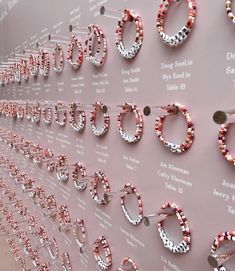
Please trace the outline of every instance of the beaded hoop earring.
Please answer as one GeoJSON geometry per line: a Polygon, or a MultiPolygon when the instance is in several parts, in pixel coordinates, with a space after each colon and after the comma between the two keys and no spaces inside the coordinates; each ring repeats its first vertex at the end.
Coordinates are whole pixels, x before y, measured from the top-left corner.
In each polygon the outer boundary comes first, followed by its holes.
{"type": "MultiPolygon", "coordinates": [[[[21,82],[22,76],[22,72],[21,70],[22,68],[20,63],[15,63],[13,66],[13,81],[19,83],[21,82]]],[[[6,71],[5,81],[7,85],[10,81],[10,78],[8,73],[6,71]]]]}
{"type": "Polygon", "coordinates": [[[53,161],[54,159],[54,155],[51,149],[47,148],[48,149],[45,149],[43,154],[42,157],[42,163],[45,168],[49,171],[53,171],[55,168],[55,161],[53,161]]]}
{"type": "Polygon", "coordinates": [[[69,255],[68,253],[63,253],[61,256],[61,264],[63,268],[63,271],[72,271],[72,267],[69,255]]]}
{"type": "Polygon", "coordinates": [[[103,103],[99,102],[95,102],[94,106],[93,104],[93,109],[90,113],[90,122],[91,128],[95,136],[102,136],[106,134],[108,132],[110,124],[110,118],[108,112],[104,113],[103,110],[105,106],[103,103]],[[99,111],[103,113],[104,120],[104,124],[102,128],[103,129],[98,130],[96,126],[96,116],[98,112],[99,111]]]}
{"type": "Polygon", "coordinates": [[[192,145],[194,138],[194,126],[188,110],[183,106],[179,104],[175,103],[168,106],[176,106],[179,110],[179,111],[184,117],[186,121],[187,125],[187,134],[185,139],[184,142],[179,145],[170,142],[165,139],[162,132],[163,128],[163,124],[166,117],[167,116],[161,116],[157,117],[155,124],[155,131],[159,139],[164,145],[165,147],[169,149],[172,153],[181,154],[187,151],[192,145]]]}
{"type": "Polygon", "coordinates": [[[39,103],[35,103],[37,104],[33,106],[32,109],[32,114],[31,121],[35,122],[36,123],[40,122],[41,116],[41,108],[39,103]]]}
{"type": "Polygon", "coordinates": [[[29,74],[30,74],[28,61],[24,59],[21,59],[21,64],[20,62],[21,67],[22,77],[25,81],[28,81],[29,79],[29,74]]]}
{"type": "Polygon", "coordinates": [[[105,62],[107,54],[107,41],[102,29],[97,25],[89,25],[88,30],[89,28],[89,32],[86,39],[85,43],[85,47],[84,52],[86,59],[94,65],[97,66],[102,66],[105,62]],[[97,40],[97,48],[95,54],[93,54],[93,49],[92,51],[94,38],[98,39],[97,40]]]}
{"type": "Polygon", "coordinates": [[[63,127],[64,126],[65,126],[67,119],[67,110],[65,109],[61,110],[63,111],[63,116],[62,120],[59,119],[59,115],[60,107],[63,107],[61,108],[65,107],[64,103],[60,101],[58,101],[55,107],[55,120],[58,125],[63,127]]]}
{"type": "Polygon", "coordinates": [[[44,119],[45,124],[50,125],[52,123],[53,117],[53,111],[51,107],[44,107],[42,111],[43,121],[44,119]]]}
{"type": "Polygon", "coordinates": [[[39,73],[40,62],[40,58],[39,55],[30,55],[29,58],[29,69],[30,73],[33,77],[37,77],[39,73]]]}
{"type": "Polygon", "coordinates": [[[218,138],[219,148],[226,160],[235,166],[235,159],[229,150],[226,143],[226,136],[229,130],[230,124],[225,124],[227,125],[222,125],[222,126],[219,132],[218,138]]]}
{"type": "Polygon", "coordinates": [[[59,249],[55,238],[51,238],[49,241],[48,249],[50,256],[53,260],[57,259],[59,256],[59,249]]]}
{"type": "Polygon", "coordinates": [[[162,206],[161,209],[163,211],[170,208],[171,209],[175,212],[176,217],[178,218],[183,235],[183,240],[178,244],[174,244],[172,240],[168,237],[163,227],[163,221],[159,222],[158,225],[158,229],[160,236],[165,247],[171,251],[173,253],[177,253],[181,254],[186,253],[190,250],[191,240],[191,233],[189,227],[188,221],[181,209],[174,203],[166,203],[168,204],[162,206]]]}
{"type": "Polygon", "coordinates": [[[60,45],[56,43],[53,53],[53,70],[58,73],[61,73],[63,71],[64,63],[64,55],[62,46],[60,46],[60,45]],[[58,55],[60,59],[59,60],[59,64],[57,59],[58,55]]]}
{"type": "Polygon", "coordinates": [[[226,12],[228,16],[232,21],[234,24],[235,22],[235,17],[233,12],[232,11],[232,1],[230,0],[226,0],[226,12]]]}
{"type": "Polygon", "coordinates": [[[58,210],[59,222],[59,231],[68,231],[71,227],[72,223],[71,225],[71,219],[69,211],[67,206],[65,205],[61,205],[58,210]]]}
{"type": "Polygon", "coordinates": [[[131,184],[125,184],[124,189],[122,190],[127,191],[127,195],[131,194],[135,194],[138,202],[138,211],[139,213],[137,217],[135,218],[131,217],[130,213],[128,211],[125,203],[125,199],[126,195],[121,196],[121,206],[124,214],[127,219],[131,224],[135,226],[140,224],[142,222],[143,216],[143,203],[141,197],[141,196],[137,191],[136,187],[131,184]]]}
{"type": "Polygon", "coordinates": [[[86,121],[86,115],[84,110],[80,110],[75,102],[70,107],[69,113],[70,117],[70,124],[75,131],[79,133],[85,129],[86,121]],[[78,112],[79,113],[78,120],[76,120],[76,112],[78,112]]]}
{"type": "Polygon", "coordinates": [[[111,250],[107,241],[105,237],[103,236],[102,236],[96,240],[94,249],[93,250],[94,255],[97,262],[97,264],[101,270],[109,270],[112,266],[112,259],[111,250]],[[105,252],[105,260],[100,256],[99,249],[101,247],[101,245],[105,252]]]}
{"type": "Polygon", "coordinates": [[[50,195],[46,197],[43,204],[43,208],[44,216],[48,217],[52,217],[56,216],[57,212],[57,204],[54,196],[52,195],[50,195]]]}
{"type": "Polygon", "coordinates": [[[22,105],[18,104],[17,109],[17,119],[23,120],[25,112],[25,107],[22,105]]]}
{"type": "MultiPolygon", "coordinates": [[[[211,250],[212,258],[214,254],[218,254],[218,251],[224,242],[229,241],[235,242],[235,232],[233,231],[229,231],[231,232],[225,232],[221,233],[216,236],[212,245],[211,250]]],[[[223,262],[223,264],[217,267],[214,267],[213,271],[228,271],[223,262]]]]}
{"type": "Polygon", "coordinates": [[[130,258],[128,257],[124,257],[122,260],[121,265],[118,270],[120,271],[124,271],[129,270],[130,266],[132,268],[131,270],[135,271],[139,271],[139,269],[135,262],[130,258]]]}
{"type": "Polygon", "coordinates": [[[93,177],[92,183],[90,188],[90,192],[92,196],[93,201],[98,204],[101,205],[105,205],[109,202],[105,199],[104,195],[102,198],[99,197],[98,192],[98,185],[102,185],[104,192],[105,193],[106,193],[110,192],[110,188],[108,180],[104,173],[100,172],[96,172],[93,177]]]}
{"type": "Polygon", "coordinates": [[[194,0],[187,0],[189,13],[187,22],[178,33],[173,36],[170,36],[164,33],[164,26],[165,18],[168,12],[170,5],[173,1],[171,0],[161,0],[161,1],[157,16],[157,28],[161,38],[163,42],[170,46],[177,46],[183,43],[188,37],[191,31],[195,21],[196,13],[196,1],[194,0]]]}
{"type": "Polygon", "coordinates": [[[69,171],[68,160],[66,156],[64,155],[58,155],[55,167],[56,171],[56,175],[58,180],[59,181],[63,183],[67,182],[69,178],[69,171]]]}
{"type": "Polygon", "coordinates": [[[79,177],[85,178],[87,176],[85,167],[81,164],[83,163],[78,162],[73,165],[74,169],[72,173],[72,177],[74,185],[78,191],[82,192],[86,189],[87,185],[87,183],[80,180],[79,181],[79,177]]]}
{"type": "Polygon", "coordinates": [[[71,40],[68,46],[67,55],[67,60],[71,67],[76,70],[80,68],[83,62],[83,50],[81,42],[76,36],[72,35],[71,40]],[[73,52],[75,47],[77,47],[78,51],[78,56],[76,60],[73,60],[73,52]]]}
{"type": "Polygon", "coordinates": [[[25,108],[25,115],[27,120],[31,121],[33,112],[33,108],[27,101],[25,108]]]}
{"type": "Polygon", "coordinates": [[[139,141],[141,139],[143,131],[143,117],[141,112],[136,105],[128,104],[130,103],[126,103],[122,106],[123,110],[122,112],[118,114],[117,121],[119,132],[121,136],[126,142],[131,143],[135,143],[139,141]],[[132,111],[135,115],[136,123],[136,131],[134,135],[129,135],[123,128],[123,120],[124,116],[128,113],[132,113],[132,111]]]}
{"type": "Polygon", "coordinates": [[[115,35],[115,40],[118,51],[121,56],[126,59],[133,59],[137,54],[141,48],[143,43],[143,34],[144,36],[143,29],[143,23],[141,17],[131,10],[125,9],[123,12],[123,16],[121,20],[118,23],[117,30],[116,28],[115,35]],[[123,31],[125,24],[129,21],[134,21],[134,22],[136,26],[136,36],[135,40],[133,44],[129,50],[126,49],[123,42],[123,31]]]}
{"type": "Polygon", "coordinates": [[[73,234],[76,241],[76,242],[80,248],[84,246],[88,241],[87,236],[87,232],[84,220],[77,219],[74,223],[73,228],[73,234]],[[81,232],[81,238],[79,232],[81,232]]]}
{"type": "Polygon", "coordinates": [[[40,75],[41,73],[44,77],[48,77],[50,68],[50,62],[49,53],[45,50],[41,50],[39,54],[40,56],[40,64],[39,69],[40,75]]]}

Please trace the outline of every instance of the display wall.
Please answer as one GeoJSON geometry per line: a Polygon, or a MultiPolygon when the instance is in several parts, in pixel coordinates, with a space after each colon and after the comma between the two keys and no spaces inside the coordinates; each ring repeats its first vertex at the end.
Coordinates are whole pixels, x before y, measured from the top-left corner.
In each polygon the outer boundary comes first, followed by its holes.
{"type": "MultiPolygon", "coordinates": [[[[41,76],[17,83],[11,83],[0,88],[0,100],[34,100],[40,103],[46,101],[62,101],[67,104],[77,102],[86,105],[85,110],[87,118],[85,131],[77,134],[68,123],[61,128],[54,120],[50,126],[41,121],[36,124],[26,119],[21,120],[7,117],[3,114],[0,118],[0,126],[47,148],[53,149],[53,153],[67,155],[70,166],[76,162],[83,162],[89,176],[98,171],[104,172],[108,179],[112,191],[118,191],[128,182],[136,187],[142,198],[144,216],[157,212],[164,203],[173,202],[180,206],[188,220],[191,232],[192,240],[190,251],[184,254],[175,254],[164,248],[155,223],[147,227],[142,223],[136,226],[131,225],[124,216],[118,196],[112,198],[106,206],[99,206],[93,201],[88,187],[84,192],[78,192],[70,178],[65,184],[57,180],[55,172],[49,172],[19,152],[14,151],[4,143],[0,144],[1,153],[36,180],[38,184],[42,185],[47,195],[54,194],[58,205],[67,204],[72,220],[84,219],[90,242],[104,235],[108,241],[112,255],[112,270],[117,270],[123,257],[127,256],[133,259],[141,270],[187,271],[212,270],[207,260],[214,238],[221,232],[234,230],[235,201],[234,166],[226,161],[220,151],[217,140],[220,126],[213,122],[213,115],[216,110],[235,109],[235,72],[234,25],[227,16],[225,8],[225,1],[196,1],[197,14],[194,26],[187,40],[179,47],[170,47],[163,43],[157,30],[156,21],[159,1],[104,0],[74,1],[19,0],[0,23],[0,49],[2,60],[14,57],[14,53],[22,53],[23,48],[36,50],[36,43],[43,43],[42,47],[49,48],[54,42],[48,42],[48,34],[56,34],[72,37],[68,26],[96,24],[102,28],[107,40],[108,53],[106,61],[102,67],[96,67],[84,59],[80,69],[73,71],[66,61],[62,73],[55,73],[51,67],[48,78],[41,76]],[[180,103],[188,109],[195,129],[195,138],[189,150],[179,155],[171,152],[160,142],[155,132],[155,121],[158,116],[157,106],[165,106],[172,103],[180,103]],[[143,19],[144,36],[142,48],[134,59],[128,61],[120,56],[115,44],[115,30],[121,14],[107,10],[107,7],[119,10],[132,9],[143,19]],[[143,116],[144,127],[141,140],[135,144],[129,144],[122,139],[118,131],[117,116],[122,109],[118,106],[127,102],[136,104],[141,111],[148,105],[153,109],[150,116],[143,116]],[[98,137],[93,134],[89,124],[90,104],[99,101],[107,105],[110,118],[110,129],[104,137],[98,137]],[[100,8],[106,6],[106,15],[100,15],[100,8]]],[[[71,231],[60,232],[58,226],[58,218],[45,217],[41,209],[24,193],[16,187],[17,192],[31,212],[36,216],[39,225],[44,225],[49,235],[56,239],[61,254],[65,252],[69,253],[72,269],[87,271],[98,270],[91,248],[81,254],[71,231]]],[[[184,140],[186,132],[186,121],[180,113],[166,118],[164,125],[164,136],[173,142],[179,144],[184,140]]],[[[171,34],[176,33],[185,22],[188,14],[186,0],[178,4],[172,4],[166,20],[166,31],[171,34]]],[[[173,240],[180,241],[182,236],[176,217],[165,220],[165,228],[173,240]]],[[[124,42],[131,45],[135,36],[135,25],[129,24],[124,29],[124,42]]],[[[129,197],[126,203],[130,212],[136,213],[136,197],[129,197]]],[[[228,148],[232,151],[235,145],[232,141],[235,130],[232,126],[227,136],[228,148]]],[[[125,128],[131,133],[135,132],[134,118],[125,119],[125,128]]],[[[50,256],[46,251],[41,251],[44,263],[51,261],[50,256]]],[[[3,169],[0,175],[8,182],[12,181],[3,169]]],[[[60,270],[59,262],[55,261],[50,270],[60,270]]],[[[86,35],[73,32],[81,39],[83,47],[86,35]]],[[[234,262],[232,258],[226,265],[232,270],[234,262]]],[[[62,44],[66,59],[67,45],[62,44]]],[[[102,123],[102,118],[96,122],[102,123]]]]}

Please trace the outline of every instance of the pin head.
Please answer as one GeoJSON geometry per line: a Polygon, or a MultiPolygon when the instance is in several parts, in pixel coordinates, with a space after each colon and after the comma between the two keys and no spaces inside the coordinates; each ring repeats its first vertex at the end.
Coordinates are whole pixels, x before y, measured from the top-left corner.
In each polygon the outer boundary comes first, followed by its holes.
{"type": "Polygon", "coordinates": [[[179,107],[180,106],[174,105],[171,109],[172,113],[176,115],[180,112],[179,107]]]}
{"type": "Polygon", "coordinates": [[[220,267],[218,266],[218,262],[217,262],[216,258],[210,255],[209,257],[208,255],[208,263],[209,263],[211,267],[216,268],[220,267]]]}
{"type": "Polygon", "coordinates": [[[109,201],[109,197],[107,193],[106,192],[103,196],[104,199],[107,203],[109,201]]]}
{"type": "Polygon", "coordinates": [[[73,25],[70,24],[69,27],[69,31],[72,32],[73,30],[73,25]]]}
{"type": "Polygon", "coordinates": [[[151,113],[151,108],[148,106],[146,106],[143,111],[143,112],[145,116],[149,116],[151,113]]]}
{"type": "Polygon", "coordinates": [[[130,10],[125,9],[124,12],[124,20],[127,21],[132,22],[134,19],[131,13],[130,14],[130,10]]]}
{"type": "Polygon", "coordinates": [[[146,227],[149,227],[150,226],[150,222],[148,218],[149,217],[143,217],[143,222],[146,227]]]}
{"type": "Polygon", "coordinates": [[[214,113],[213,118],[213,119],[215,123],[220,125],[226,123],[227,120],[227,116],[225,112],[221,111],[218,111],[214,113]]]}
{"type": "Polygon", "coordinates": [[[80,253],[83,254],[84,252],[82,245],[79,249],[80,253]]]}
{"type": "Polygon", "coordinates": [[[77,108],[76,102],[75,104],[74,102],[71,106],[72,111],[73,110],[76,110],[77,108]]]}
{"type": "Polygon", "coordinates": [[[105,6],[101,6],[100,11],[100,15],[104,15],[105,13],[105,6]]]}
{"type": "Polygon", "coordinates": [[[102,109],[102,111],[105,115],[107,113],[108,109],[106,105],[104,105],[102,109]]]}

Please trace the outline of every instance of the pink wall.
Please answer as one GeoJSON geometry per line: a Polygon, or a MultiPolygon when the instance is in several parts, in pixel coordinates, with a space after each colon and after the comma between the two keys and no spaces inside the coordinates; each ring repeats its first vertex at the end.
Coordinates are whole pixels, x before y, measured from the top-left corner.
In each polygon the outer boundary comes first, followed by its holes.
{"type": "MultiPolygon", "coordinates": [[[[68,25],[77,21],[84,26],[94,22],[102,26],[108,40],[108,58],[103,68],[97,70],[85,61],[79,71],[73,73],[67,63],[62,74],[58,75],[51,71],[47,81],[41,77],[36,81],[32,80],[19,86],[15,84],[1,89],[0,99],[62,100],[67,102],[78,101],[85,104],[89,104],[95,101],[102,101],[108,105],[117,105],[126,102],[133,102],[143,109],[147,105],[166,105],[172,102],[178,102],[189,108],[195,127],[195,140],[191,149],[180,157],[169,152],[158,140],[154,132],[154,123],[156,116],[144,117],[144,135],[139,143],[131,146],[122,141],[117,130],[116,111],[111,113],[111,129],[104,138],[98,139],[92,134],[88,122],[85,132],[81,135],[76,134],[69,125],[61,129],[55,123],[49,128],[43,123],[36,125],[25,120],[14,122],[1,118],[0,127],[7,127],[28,138],[45,146],[51,147],[57,153],[67,154],[71,162],[82,161],[87,167],[87,171],[91,174],[98,170],[104,171],[108,178],[113,192],[128,182],[135,184],[142,196],[145,215],[154,212],[163,204],[170,201],[179,204],[188,218],[192,231],[192,248],[187,255],[173,255],[163,247],[155,227],[146,228],[143,224],[137,227],[129,225],[122,213],[119,199],[113,199],[105,208],[100,208],[94,204],[88,190],[82,194],[76,191],[71,180],[65,185],[59,184],[54,174],[50,175],[20,155],[15,155],[14,150],[6,154],[26,169],[45,187],[48,194],[53,193],[61,204],[68,204],[73,219],[84,218],[87,224],[90,242],[103,233],[110,242],[113,258],[113,270],[116,270],[122,257],[127,256],[134,257],[142,270],[187,271],[210,270],[207,260],[213,238],[219,232],[234,229],[235,202],[235,190],[224,184],[234,184],[235,168],[226,162],[218,149],[217,138],[219,127],[213,123],[212,118],[214,112],[219,109],[235,109],[235,71],[234,26],[226,15],[224,1],[197,1],[197,17],[196,24],[187,42],[179,48],[170,48],[161,43],[155,24],[158,1],[123,0],[117,1],[68,1],[59,4],[57,0],[25,1],[21,0],[11,11],[4,22],[4,39],[6,43],[5,54],[22,49],[41,37],[59,29],[62,34],[69,36],[68,25]],[[130,8],[139,13],[144,22],[144,45],[134,61],[128,62],[122,59],[115,48],[114,33],[117,21],[97,15],[100,2],[107,2],[107,6],[119,9],[130,8]],[[183,73],[186,78],[180,79],[172,78],[183,73]],[[181,184],[179,180],[184,180],[189,185],[181,184]],[[180,89],[172,90],[173,85],[180,89]]],[[[31,207],[48,230],[58,240],[61,252],[69,252],[74,270],[94,271],[95,262],[90,252],[83,256],[80,255],[71,233],[65,234],[58,232],[58,222],[41,217],[39,208],[31,207]]],[[[170,33],[175,33],[186,19],[186,6],[183,0],[182,6],[170,11],[167,21],[167,28],[170,33]]],[[[165,131],[166,136],[175,141],[183,139],[185,131],[183,119],[177,117],[168,119],[165,131]]],[[[231,143],[235,129],[231,129],[228,145],[235,148],[235,143],[231,143]]],[[[132,36],[130,27],[125,34],[126,40],[132,36]]]]}

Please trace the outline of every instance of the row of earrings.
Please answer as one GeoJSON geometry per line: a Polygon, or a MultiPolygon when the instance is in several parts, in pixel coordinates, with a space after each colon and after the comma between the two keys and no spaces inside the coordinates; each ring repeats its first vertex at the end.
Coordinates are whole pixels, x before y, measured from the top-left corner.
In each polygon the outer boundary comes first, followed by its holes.
{"type": "Polygon", "coordinates": [[[164,146],[173,153],[177,154],[181,154],[187,151],[192,145],[194,138],[194,126],[190,114],[186,107],[178,103],[173,103],[169,105],[152,107],[146,106],[142,112],[135,104],[127,103],[123,105],[112,107],[104,105],[102,102],[96,102],[92,105],[83,105],[78,103],[74,103],[67,105],[61,101],[52,106],[45,102],[42,106],[38,103],[33,102],[19,103],[15,101],[0,101],[0,112],[5,116],[23,120],[24,117],[36,123],[40,122],[42,116],[45,123],[47,124],[51,124],[53,120],[53,109],[55,116],[55,120],[58,125],[62,127],[66,125],[67,117],[69,113],[69,122],[75,131],[79,133],[85,129],[86,123],[86,109],[90,109],[90,123],[91,129],[95,136],[100,137],[104,136],[108,131],[110,127],[110,116],[109,112],[112,113],[118,110],[123,109],[117,116],[117,122],[118,130],[123,140],[129,143],[137,143],[142,137],[144,129],[144,124],[143,115],[148,116],[152,113],[156,113],[158,116],[155,122],[155,131],[157,136],[164,146]],[[181,113],[185,119],[187,126],[187,132],[185,140],[180,144],[175,144],[167,140],[163,135],[163,124],[167,116],[180,114],[181,113]],[[136,127],[134,135],[124,129],[124,125],[125,117],[134,113],[136,127]],[[101,114],[103,117],[103,125],[98,129],[97,116],[101,114]]]}

